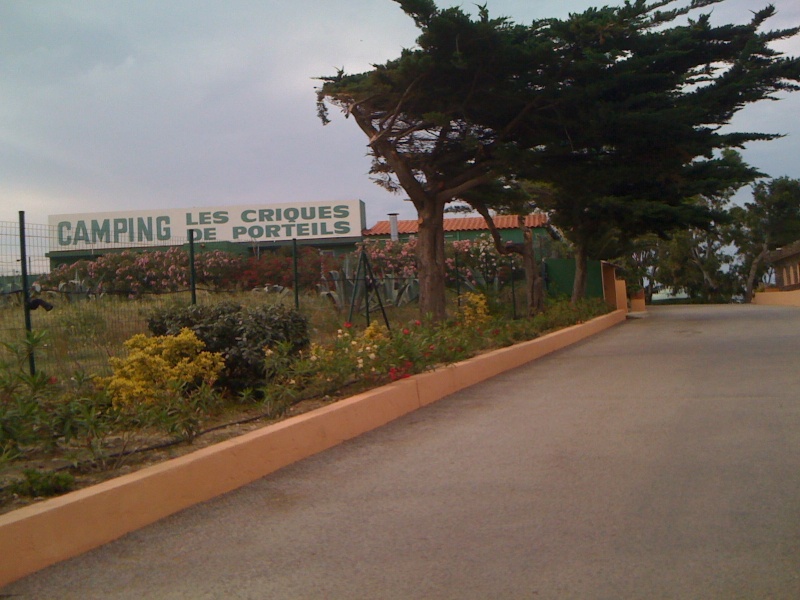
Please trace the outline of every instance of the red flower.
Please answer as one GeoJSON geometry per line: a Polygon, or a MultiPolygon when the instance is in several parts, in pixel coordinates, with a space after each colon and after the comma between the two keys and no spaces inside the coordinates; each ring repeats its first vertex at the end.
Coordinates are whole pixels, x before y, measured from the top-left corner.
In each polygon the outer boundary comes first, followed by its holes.
{"type": "Polygon", "coordinates": [[[403,334],[407,335],[410,334],[410,330],[408,328],[404,328],[403,330],[403,334]]]}
{"type": "Polygon", "coordinates": [[[352,328],[353,324],[350,322],[345,322],[343,326],[348,329],[351,328],[352,328]]]}

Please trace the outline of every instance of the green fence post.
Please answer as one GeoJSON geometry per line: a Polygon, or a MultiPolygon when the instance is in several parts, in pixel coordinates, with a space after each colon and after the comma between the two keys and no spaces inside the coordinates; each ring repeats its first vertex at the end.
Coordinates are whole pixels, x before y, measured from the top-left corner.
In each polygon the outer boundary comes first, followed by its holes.
{"type": "Polygon", "coordinates": [[[298,263],[297,242],[296,238],[292,238],[293,258],[293,268],[294,288],[294,292],[295,308],[298,312],[300,308],[299,303],[299,284],[298,263]]]}
{"type": "Polygon", "coordinates": [[[189,228],[188,232],[189,238],[189,252],[190,274],[191,304],[196,305],[197,303],[196,288],[196,269],[195,258],[194,235],[195,230],[189,228]]]}
{"type": "Polygon", "coordinates": [[[457,305],[460,309],[461,303],[461,296],[460,275],[459,270],[458,251],[454,246],[454,264],[456,285],[457,299],[457,305]]]}
{"type": "Polygon", "coordinates": [[[515,270],[514,265],[513,258],[509,258],[510,266],[511,287],[512,295],[512,309],[513,319],[515,320],[518,318],[517,313],[516,295],[515,284],[515,270]]]}
{"type": "MultiPolygon", "coordinates": [[[[21,280],[23,299],[23,304],[26,334],[26,337],[32,333],[32,327],[30,305],[30,297],[28,277],[28,271],[25,226],[25,215],[24,211],[19,211],[20,254],[21,270],[21,280]]],[[[33,346],[27,344],[27,349],[30,375],[34,376],[36,372],[35,358],[34,353],[33,346]]]]}

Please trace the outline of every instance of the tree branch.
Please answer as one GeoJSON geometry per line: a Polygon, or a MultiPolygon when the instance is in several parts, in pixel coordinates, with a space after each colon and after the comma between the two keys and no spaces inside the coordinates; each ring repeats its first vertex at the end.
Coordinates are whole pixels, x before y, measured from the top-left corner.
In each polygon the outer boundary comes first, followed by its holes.
{"type": "Polygon", "coordinates": [[[499,254],[505,255],[514,250],[513,250],[505,245],[493,219],[485,203],[475,200],[468,203],[484,218],[486,222],[493,240],[495,247],[499,254]]]}

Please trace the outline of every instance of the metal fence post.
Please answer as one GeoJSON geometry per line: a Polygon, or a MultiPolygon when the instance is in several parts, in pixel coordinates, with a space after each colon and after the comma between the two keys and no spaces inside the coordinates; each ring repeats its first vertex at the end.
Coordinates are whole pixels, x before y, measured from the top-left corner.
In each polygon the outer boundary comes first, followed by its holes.
{"type": "Polygon", "coordinates": [[[509,257],[510,267],[511,288],[512,294],[512,309],[513,319],[515,320],[518,318],[517,313],[516,295],[515,282],[515,270],[514,265],[513,258],[509,257]]]}
{"type": "Polygon", "coordinates": [[[461,296],[460,275],[459,271],[458,250],[454,247],[454,264],[455,276],[457,299],[457,305],[460,309],[461,303],[461,296]]]}
{"type": "MultiPolygon", "coordinates": [[[[20,252],[21,274],[21,279],[26,336],[30,336],[32,332],[32,328],[30,304],[30,297],[28,277],[28,270],[25,227],[25,211],[19,211],[20,252]]],[[[27,343],[27,350],[30,373],[33,377],[36,373],[35,359],[33,346],[27,343]]]]}
{"type": "Polygon", "coordinates": [[[191,304],[195,305],[197,304],[196,289],[196,269],[195,258],[194,235],[195,230],[189,228],[188,232],[189,242],[189,252],[190,274],[191,304]]]}
{"type": "Polygon", "coordinates": [[[297,245],[297,241],[295,237],[292,241],[293,267],[294,291],[295,309],[299,311],[299,283],[298,264],[297,245]]]}

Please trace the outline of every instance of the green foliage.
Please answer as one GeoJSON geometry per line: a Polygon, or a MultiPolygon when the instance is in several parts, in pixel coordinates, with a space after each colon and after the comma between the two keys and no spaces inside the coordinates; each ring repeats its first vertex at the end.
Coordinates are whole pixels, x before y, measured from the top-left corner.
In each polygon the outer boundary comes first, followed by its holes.
{"type": "Polygon", "coordinates": [[[792,243],[800,239],[800,180],[786,177],[782,177],[767,181],[762,181],[756,184],[753,189],[753,202],[744,204],[747,212],[744,220],[750,228],[751,235],[762,237],[770,250],[792,243]]]}
{"type": "Polygon", "coordinates": [[[65,449],[75,444],[86,449],[95,459],[102,456],[102,441],[124,423],[105,390],[96,386],[94,378],[79,372],[63,383],[41,372],[32,377],[23,368],[8,362],[0,365],[0,455],[7,461],[23,456],[31,448],[38,448],[46,452],[55,451],[60,443],[65,449]]]}
{"type": "Polygon", "coordinates": [[[643,236],[631,242],[631,254],[618,260],[626,266],[626,277],[629,292],[645,288],[648,301],[654,290],[655,284],[669,288],[676,292],[686,292],[694,302],[728,303],[739,291],[739,283],[734,265],[734,257],[729,250],[731,224],[726,211],[734,191],[730,189],[716,196],[695,198],[693,202],[704,207],[711,213],[720,215],[719,219],[711,222],[708,227],[687,229],[674,232],[666,239],[661,239],[654,235],[643,236]]]}
{"type": "Polygon", "coordinates": [[[379,310],[378,294],[382,306],[402,306],[418,299],[419,285],[416,273],[414,252],[415,242],[401,242],[366,240],[357,246],[357,251],[346,256],[342,262],[342,270],[328,272],[320,291],[322,297],[327,298],[340,314],[351,306],[357,313],[366,312],[366,298],[369,294],[369,310],[373,312],[379,310]],[[367,285],[366,281],[371,281],[372,285],[367,285]]]}
{"type": "Polygon", "coordinates": [[[317,91],[318,113],[324,124],[328,122],[326,102],[339,108],[354,120],[370,139],[369,150],[373,159],[371,174],[378,184],[391,191],[405,190],[420,215],[418,262],[421,316],[438,320],[445,319],[445,290],[444,241],[441,232],[444,206],[474,188],[488,183],[501,155],[515,155],[518,146],[511,135],[516,118],[528,110],[512,90],[518,84],[517,69],[523,63],[538,65],[536,40],[525,37],[526,28],[512,25],[505,19],[489,19],[485,9],[480,9],[478,19],[472,19],[459,8],[440,9],[431,1],[403,1],[400,6],[415,22],[421,31],[415,50],[405,50],[399,58],[375,67],[372,71],[354,75],[338,72],[335,76],[321,78],[324,83],[317,91]]]}
{"type": "Polygon", "coordinates": [[[213,305],[196,305],[185,307],[174,307],[157,310],[148,320],[149,330],[156,335],[176,335],[184,328],[190,329],[205,346],[207,351],[221,354],[226,365],[220,376],[219,384],[233,390],[242,390],[249,387],[258,387],[267,375],[264,363],[264,350],[287,342],[293,354],[308,346],[310,339],[307,319],[296,311],[280,305],[271,305],[247,307],[231,302],[223,302],[213,305]]]}
{"type": "Polygon", "coordinates": [[[438,9],[434,2],[400,2],[421,30],[416,48],[363,74],[328,77],[317,91],[321,114],[326,121],[324,101],[343,109],[369,138],[375,179],[388,190],[404,189],[420,215],[420,250],[421,310],[444,319],[444,280],[441,214],[446,203],[461,198],[481,213],[508,204],[515,191],[511,181],[532,180],[550,187],[536,202],[553,213],[553,219],[575,246],[577,261],[575,299],[585,291],[586,259],[619,256],[632,238],[648,233],[662,235],[691,227],[706,228],[720,217],[691,199],[746,185],[761,174],[725,153],[748,142],[774,139],[776,134],[724,130],[735,114],[749,104],[800,88],[800,59],[783,57],[771,44],[795,36],[798,29],[763,31],[764,23],[776,13],[772,5],[754,13],[750,23],[713,26],[709,14],[693,15],[688,25],[676,22],[694,11],[716,4],[718,0],[685,2],[640,0],[613,7],[592,8],[564,19],[539,19],[526,28],[504,19],[490,19],[485,6],[474,21],[459,8],[438,9]]]}
{"type": "Polygon", "coordinates": [[[777,91],[793,91],[800,76],[800,60],[783,58],[767,44],[796,34],[796,29],[761,33],[759,29],[775,11],[771,8],[755,13],[751,24],[712,26],[708,15],[699,15],[690,27],[671,24],[674,19],[696,8],[696,4],[659,13],[666,3],[635,2],[623,6],[589,10],[563,21],[549,20],[548,31],[554,42],[556,75],[573,83],[559,90],[557,128],[544,127],[539,147],[530,157],[531,176],[552,183],[557,191],[544,205],[553,212],[553,220],[585,255],[603,259],[620,253],[629,239],[651,231],[662,236],[688,227],[707,228],[719,216],[692,199],[699,195],[710,197],[728,189],[737,189],[761,174],[725,152],[749,141],[773,139],[773,134],[731,132],[722,134],[718,129],[747,104],[771,97],[777,91]],[[606,244],[610,232],[616,244],[606,244]]]}
{"type": "Polygon", "coordinates": [[[743,283],[745,303],[751,301],[756,282],[764,277],[768,266],[766,261],[768,252],[800,240],[800,180],[783,177],[767,181],[761,181],[753,187],[753,201],[730,209],[733,223],[728,240],[736,246],[738,253],[737,270],[743,283]]]}
{"type": "MultiPolygon", "coordinates": [[[[212,375],[216,367],[197,359],[205,350],[188,330],[174,339],[139,338],[130,346],[131,354],[144,353],[146,358],[133,360],[115,373],[116,379],[129,378],[134,387],[105,385],[115,377],[104,379],[79,371],[61,381],[42,373],[32,377],[26,373],[28,351],[37,351],[45,336],[35,336],[9,349],[0,365],[0,467],[13,466],[30,457],[67,459],[72,474],[93,470],[113,470],[144,449],[188,441],[205,432],[210,418],[246,405],[261,403],[262,416],[276,418],[302,399],[350,393],[397,380],[472,356],[484,350],[534,338],[553,328],[570,325],[608,311],[601,301],[572,308],[563,302],[552,302],[545,313],[533,319],[506,320],[492,315],[482,294],[462,302],[466,308],[453,320],[435,324],[412,320],[390,332],[377,322],[362,331],[347,323],[331,339],[317,338],[320,342],[299,348],[286,339],[259,350],[263,378],[235,398],[220,393],[195,375],[212,375]],[[151,384],[142,390],[145,379],[151,384]]],[[[35,471],[20,482],[6,471],[0,478],[3,499],[8,499],[10,490],[36,497],[68,490],[68,474],[35,471]]],[[[114,365],[124,365],[124,358],[114,365]]]]}
{"type": "Polygon", "coordinates": [[[465,299],[464,306],[457,319],[451,322],[427,323],[417,320],[389,333],[381,324],[374,323],[360,332],[347,322],[339,331],[336,338],[326,345],[314,344],[297,355],[289,355],[286,345],[268,350],[265,357],[268,371],[275,374],[264,388],[265,403],[278,414],[293,403],[305,398],[324,396],[341,390],[348,385],[369,386],[379,385],[470,357],[483,350],[531,339],[551,330],[575,324],[605,313],[609,310],[602,301],[584,301],[573,306],[564,301],[552,301],[543,313],[531,319],[510,320],[494,318],[489,314],[485,295],[470,293],[465,299]]]}
{"type": "Polygon", "coordinates": [[[71,491],[74,486],[74,477],[70,474],[65,472],[45,471],[41,471],[34,469],[26,469],[23,471],[24,479],[10,484],[8,488],[11,493],[29,497],[47,497],[56,496],[71,491]]]}
{"type": "MultiPolygon", "coordinates": [[[[740,205],[732,204],[733,189],[712,197],[698,197],[695,202],[704,204],[710,211],[723,217],[706,228],[692,228],[675,232],[666,240],[649,235],[634,240],[632,255],[617,260],[625,266],[630,290],[643,286],[646,279],[649,286],[656,284],[687,293],[693,302],[728,302],[743,295],[744,301],[750,302],[756,283],[768,274],[767,256],[771,250],[800,239],[800,181],[785,177],[757,183],[753,188],[753,201],[740,205]]],[[[729,153],[728,158],[735,164],[735,153],[729,153]]]]}

